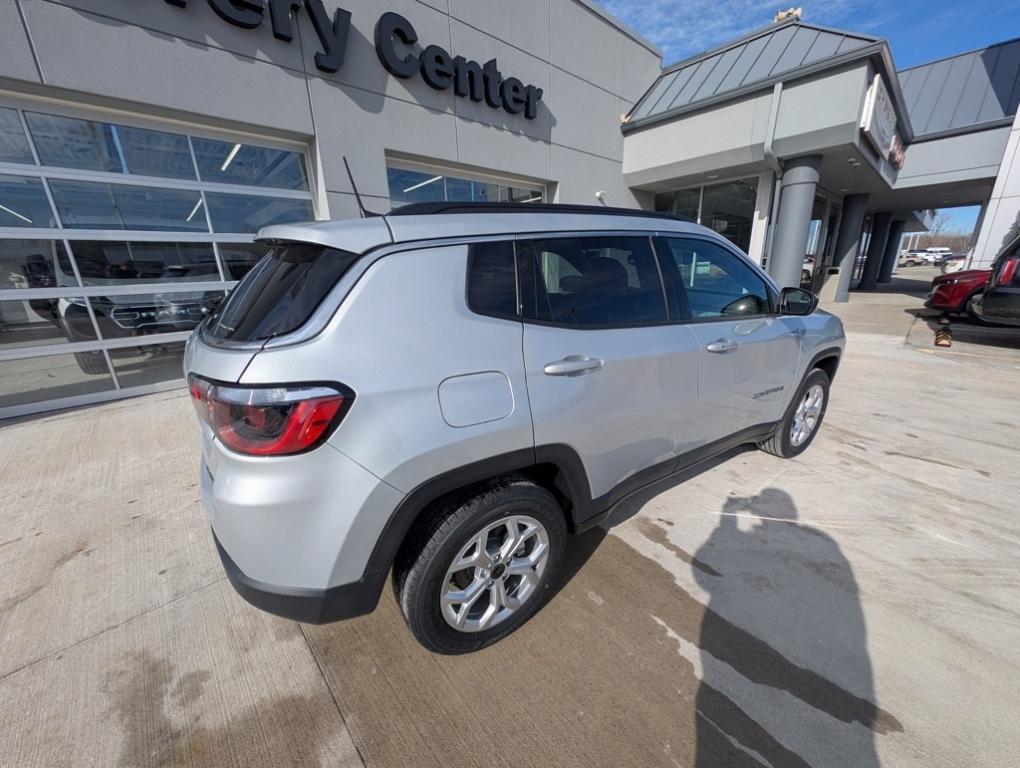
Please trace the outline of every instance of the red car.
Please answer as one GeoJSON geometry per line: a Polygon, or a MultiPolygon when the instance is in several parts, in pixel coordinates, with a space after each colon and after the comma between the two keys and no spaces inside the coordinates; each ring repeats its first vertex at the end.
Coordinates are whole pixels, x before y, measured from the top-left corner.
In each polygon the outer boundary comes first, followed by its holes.
{"type": "Polygon", "coordinates": [[[973,322],[982,322],[970,305],[971,298],[982,293],[988,283],[991,272],[990,268],[981,270],[967,270],[936,276],[932,282],[932,290],[926,303],[927,307],[945,312],[966,314],[973,322]]]}

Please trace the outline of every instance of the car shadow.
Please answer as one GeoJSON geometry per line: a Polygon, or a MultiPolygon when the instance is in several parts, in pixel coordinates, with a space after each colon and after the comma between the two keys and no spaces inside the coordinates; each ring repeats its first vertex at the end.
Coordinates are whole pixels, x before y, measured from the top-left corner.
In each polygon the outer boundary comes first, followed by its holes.
{"type": "Polygon", "coordinates": [[[822,530],[803,523],[793,499],[780,489],[768,489],[751,498],[722,497],[714,530],[700,545],[686,548],[682,519],[707,513],[672,511],[670,520],[656,516],[650,502],[666,490],[748,449],[738,449],[624,499],[605,526],[573,538],[554,596],[538,614],[508,638],[477,653],[454,657],[432,654],[415,644],[388,589],[376,613],[348,622],[304,629],[309,644],[365,760],[380,765],[475,766],[498,745],[498,754],[522,766],[878,766],[875,738],[903,730],[896,718],[876,705],[865,627],[852,568],[835,540],[822,530]]]}

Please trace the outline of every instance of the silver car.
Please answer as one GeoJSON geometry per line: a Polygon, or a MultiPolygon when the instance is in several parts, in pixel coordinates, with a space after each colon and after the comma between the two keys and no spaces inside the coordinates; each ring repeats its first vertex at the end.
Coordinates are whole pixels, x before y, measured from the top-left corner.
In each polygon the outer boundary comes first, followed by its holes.
{"type": "Polygon", "coordinates": [[[627,494],[740,444],[751,443],[787,459],[804,451],[818,432],[845,341],[841,323],[800,288],[781,289],[730,243],[707,228],[670,216],[631,210],[551,205],[521,206],[426,204],[406,207],[384,217],[268,227],[258,234],[268,253],[195,333],[188,344],[184,367],[204,433],[201,486],[216,544],[231,583],[246,600],[267,611],[313,624],[335,621],[373,611],[390,572],[407,625],[422,645],[441,653],[471,652],[503,638],[538,611],[556,583],[569,535],[597,526],[627,494]]]}

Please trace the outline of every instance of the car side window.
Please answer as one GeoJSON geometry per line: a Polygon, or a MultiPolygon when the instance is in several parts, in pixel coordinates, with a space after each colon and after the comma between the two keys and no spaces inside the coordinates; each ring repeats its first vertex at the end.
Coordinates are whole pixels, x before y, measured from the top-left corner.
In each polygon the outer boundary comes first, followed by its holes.
{"type": "Polygon", "coordinates": [[[647,237],[627,236],[591,236],[519,241],[517,250],[524,318],[571,327],[623,327],[664,322],[668,319],[661,280],[650,241],[647,237]]]}
{"type": "Polygon", "coordinates": [[[514,247],[512,242],[484,242],[470,245],[468,259],[468,281],[467,296],[469,308],[480,314],[513,319],[518,319],[517,285],[515,267],[514,247]]]}
{"type": "Polygon", "coordinates": [[[668,237],[660,239],[663,272],[671,299],[675,301],[680,313],[689,315],[693,321],[767,314],[770,310],[769,293],[766,282],[744,261],[721,245],[697,238],[678,238],[668,237]]]}

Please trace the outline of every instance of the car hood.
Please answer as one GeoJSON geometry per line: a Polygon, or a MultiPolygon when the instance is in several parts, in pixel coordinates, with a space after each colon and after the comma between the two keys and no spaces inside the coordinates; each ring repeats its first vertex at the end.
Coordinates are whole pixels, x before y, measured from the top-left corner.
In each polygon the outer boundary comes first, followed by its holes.
{"type": "Polygon", "coordinates": [[[985,269],[980,270],[964,270],[937,276],[933,280],[934,284],[944,283],[950,281],[967,281],[982,282],[987,281],[991,274],[991,270],[985,269]]]}

